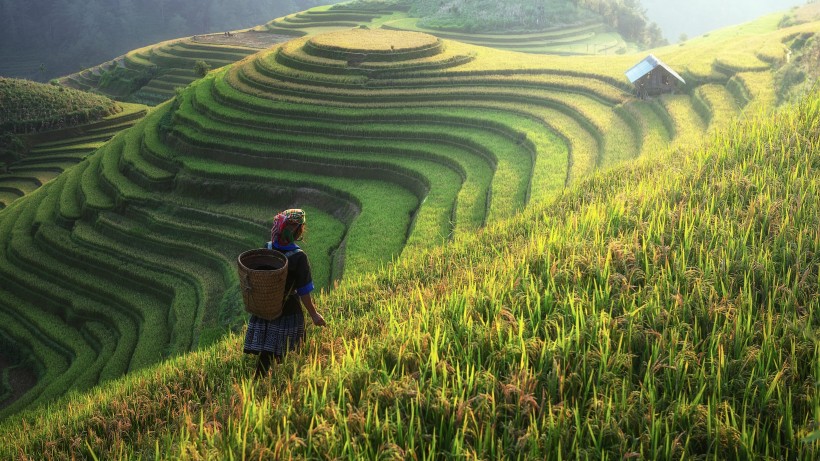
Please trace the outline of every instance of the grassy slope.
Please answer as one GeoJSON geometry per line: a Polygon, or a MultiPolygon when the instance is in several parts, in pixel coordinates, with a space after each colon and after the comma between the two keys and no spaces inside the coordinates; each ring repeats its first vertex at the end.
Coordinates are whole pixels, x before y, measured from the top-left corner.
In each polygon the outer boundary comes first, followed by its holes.
{"type": "Polygon", "coordinates": [[[742,125],[712,139],[705,148],[681,157],[639,162],[588,178],[547,206],[536,208],[439,249],[415,255],[369,277],[347,282],[317,301],[327,311],[331,327],[311,331],[304,352],[288,357],[267,384],[249,380],[252,363],[241,355],[238,337],[35,412],[10,418],[1,427],[3,458],[23,453],[61,458],[93,452],[101,458],[161,457],[254,457],[429,458],[447,455],[484,458],[639,457],[647,459],[779,457],[816,460],[820,445],[800,441],[814,430],[820,408],[819,322],[814,310],[820,298],[818,279],[820,180],[812,171],[820,166],[820,95],[760,122],[742,125]]]}
{"type": "MultiPolygon", "coordinates": [[[[10,177],[23,178],[34,182],[36,189],[55,178],[103,145],[117,133],[131,126],[146,113],[147,107],[139,104],[117,103],[119,111],[115,114],[107,116],[97,121],[46,132],[31,134],[25,137],[29,150],[25,158],[17,161],[11,166],[9,174],[0,172],[0,185],[9,187],[8,181],[10,177]]],[[[8,198],[0,197],[0,207],[9,205],[18,198],[24,196],[32,191],[22,189],[8,198]]]]}
{"type": "Polygon", "coordinates": [[[20,133],[27,133],[75,125],[98,119],[121,110],[117,103],[104,96],[25,80],[0,77],[0,130],[20,133]]]}
{"type": "MultiPolygon", "coordinates": [[[[691,104],[685,96],[679,95],[674,100],[668,101],[664,103],[669,107],[672,107],[679,104],[676,103],[681,102],[685,102],[689,105],[691,106],[691,104]]],[[[701,132],[706,129],[706,128],[705,124],[699,122],[703,122],[695,113],[694,111],[690,110],[688,110],[689,114],[694,116],[695,120],[693,120],[692,126],[693,125],[697,124],[695,122],[697,122],[704,126],[699,127],[695,130],[691,130],[689,131],[694,131],[701,132]]],[[[550,61],[550,64],[545,67],[551,68],[554,67],[554,68],[559,69],[565,68],[566,64],[569,61],[562,61],[557,59],[553,61],[550,61]]],[[[605,71],[607,72],[612,72],[613,74],[613,78],[622,78],[618,72],[620,72],[619,68],[621,67],[617,65],[610,66],[608,65],[604,66],[603,67],[608,70],[605,71]]],[[[488,55],[497,56],[501,57],[501,66],[506,65],[503,61],[503,57],[504,53],[499,52],[487,51],[488,55]]],[[[595,68],[594,72],[601,72],[602,66],[599,60],[595,66],[595,68]]],[[[494,68],[498,68],[500,69],[504,67],[499,67],[499,63],[495,63],[490,67],[494,68]]],[[[89,169],[89,176],[90,175],[96,172],[96,170],[89,169]]],[[[545,61],[541,61],[539,65],[539,67],[544,67],[544,62],[547,62],[545,61]]],[[[690,139],[690,136],[679,136],[683,139],[684,137],[686,140],[690,139]]],[[[116,164],[113,162],[108,162],[109,167],[116,164]]],[[[755,50],[756,48],[752,46],[753,44],[748,47],[755,50]]],[[[604,122],[595,122],[602,125],[606,123],[604,122]]],[[[112,156],[106,157],[107,158],[114,158],[116,161],[116,157],[112,156]]],[[[110,224],[112,225],[119,224],[118,222],[114,222],[110,224]]],[[[705,98],[711,94],[711,93],[704,95],[704,99],[705,98]]],[[[691,61],[689,62],[695,62],[694,58],[693,58],[689,60],[691,61]]],[[[506,56],[510,56],[511,54],[506,52],[506,56]]],[[[212,284],[207,284],[207,283],[204,285],[213,286],[212,284]]],[[[92,240],[97,237],[92,236],[92,240]]],[[[684,129],[683,132],[687,131],[688,130],[684,129]]],[[[39,210],[38,212],[38,216],[40,214],[39,210]]],[[[575,62],[581,62],[579,61],[572,61],[575,62]]],[[[109,170],[113,171],[110,167],[109,170]]],[[[626,58],[629,59],[633,59],[631,58],[626,58]]],[[[761,32],[763,31],[759,31],[757,32],[761,32]]],[[[621,131],[625,131],[627,130],[623,130],[621,131]]],[[[126,154],[126,156],[124,158],[128,156],[126,154]]],[[[777,41],[776,39],[775,42],[777,41]]],[[[609,62],[611,61],[606,61],[609,62]]],[[[716,95],[719,96],[721,95],[716,95]]],[[[312,221],[315,222],[317,221],[312,221]]]]}

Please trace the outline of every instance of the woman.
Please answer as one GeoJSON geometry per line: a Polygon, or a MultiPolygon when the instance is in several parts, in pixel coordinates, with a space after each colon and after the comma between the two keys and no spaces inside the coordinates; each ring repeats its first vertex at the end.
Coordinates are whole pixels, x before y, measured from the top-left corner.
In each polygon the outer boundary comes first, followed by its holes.
{"type": "Polygon", "coordinates": [[[286,283],[286,292],[281,316],[273,320],[266,320],[251,314],[244,344],[244,353],[259,354],[255,376],[259,377],[268,373],[273,359],[279,362],[285,353],[296,349],[305,338],[305,323],[302,304],[307,310],[315,326],[324,326],[326,322],[314,305],[310,293],[314,289],[308,257],[295,243],[302,239],[305,229],[305,212],[300,209],[290,209],[277,214],[274,219],[271,231],[271,239],[267,247],[283,252],[288,257],[288,269],[286,283]]]}

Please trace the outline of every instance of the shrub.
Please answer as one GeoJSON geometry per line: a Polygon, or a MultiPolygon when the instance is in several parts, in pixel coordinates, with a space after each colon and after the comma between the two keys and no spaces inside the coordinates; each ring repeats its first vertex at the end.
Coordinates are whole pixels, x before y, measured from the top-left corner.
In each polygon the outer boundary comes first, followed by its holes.
{"type": "Polygon", "coordinates": [[[0,134],[0,160],[3,164],[6,172],[8,172],[9,166],[16,161],[20,160],[25,155],[26,147],[22,140],[17,136],[12,133],[7,133],[0,134]]]}
{"type": "Polygon", "coordinates": [[[194,64],[193,69],[196,75],[200,77],[203,77],[210,71],[211,67],[206,61],[202,60],[197,60],[194,64]]]}

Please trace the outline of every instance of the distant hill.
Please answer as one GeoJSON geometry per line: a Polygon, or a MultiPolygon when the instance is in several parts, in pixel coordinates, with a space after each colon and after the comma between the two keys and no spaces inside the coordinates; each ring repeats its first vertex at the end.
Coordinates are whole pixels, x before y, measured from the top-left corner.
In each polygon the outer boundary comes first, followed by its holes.
{"type": "Polygon", "coordinates": [[[791,7],[806,4],[807,0],[690,0],[683,2],[672,2],[668,0],[639,0],[646,9],[646,16],[659,25],[666,39],[673,43],[679,42],[682,35],[691,38],[708,32],[712,30],[749,21],[765,14],[787,10],[791,7]]]}
{"type": "Polygon", "coordinates": [[[0,4],[0,75],[46,81],[57,76],[69,74],[111,59],[129,50],[172,38],[251,27],[282,15],[323,4],[335,3],[333,0],[232,0],[228,2],[220,0],[93,0],[81,1],[21,0],[2,0],[0,4]]]}

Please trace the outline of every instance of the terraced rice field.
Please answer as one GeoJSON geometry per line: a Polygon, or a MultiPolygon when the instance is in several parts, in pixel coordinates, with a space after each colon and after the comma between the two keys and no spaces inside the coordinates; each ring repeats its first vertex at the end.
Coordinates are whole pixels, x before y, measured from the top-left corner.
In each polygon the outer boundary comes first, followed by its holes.
{"type": "Polygon", "coordinates": [[[23,78],[30,79],[37,79],[41,75],[40,68],[41,64],[46,61],[42,57],[6,50],[0,52],[0,75],[7,77],[23,78]]]}
{"type": "Polygon", "coordinates": [[[374,5],[328,5],[281,17],[250,30],[238,32],[229,37],[219,34],[202,35],[173,40],[135,50],[102,65],[76,73],[60,79],[61,84],[74,88],[102,93],[119,100],[131,101],[154,106],[172,98],[177,90],[185,87],[198,78],[193,71],[194,62],[201,58],[214,69],[234,62],[260,50],[296,37],[303,37],[335,31],[356,28],[399,30],[424,32],[441,38],[500,49],[542,54],[571,55],[589,55],[621,53],[632,48],[616,33],[608,32],[602,23],[594,23],[536,33],[504,36],[445,32],[416,27],[417,18],[408,17],[407,10],[399,5],[374,5]],[[105,74],[113,75],[106,79],[105,74]]]}
{"type": "Polygon", "coordinates": [[[200,59],[214,69],[233,63],[270,45],[288,38],[271,34],[250,33],[254,35],[264,35],[264,40],[244,40],[233,35],[234,44],[226,43],[208,35],[197,36],[169,41],[135,50],[121,57],[103,65],[68,76],[60,80],[63,85],[88,91],[97,91],[119,99],[132,101],[153,106],[172,98],[177,90],[185,87],[198,78],[194,71],[194,64],[200,59]],[[106,84],[104,74],[113,72],[116,76],[111,84],[106,84]]]}
{"type": "Polygon", "coordinates": [[[358,5],[354,6],[342,5],[316,7],[305,11],[289,15],[271,21],[257,29],[296,37],[339,29],[346,29],[363,26],[375,28],[385,21],[406,17],[406,8],[396,5],[374,5],[358,5]]]}
{"type": "Polygon", "coordinates": [[[382,27],[387,29],[423,32],[439,37],[477,45],[513,51],[542,54],[572,55],[587,54],[609,54],[622,53],[631,48],[619,34],[608,31],[605,25],[601,23],[592,23],[569,28],[559,28],[536,33],[516,34],[487,34],[448,32],[425,28],[417,26],[418,18],[404,18],[386,22],[382,27]]]}
{"type": "MultiPolygon", "coordinates": [[[[485,224],[515,215],[531,204],[550,201],[567,186],[599,169],[674,146],[692,144],[756,102],[771,67],[739,70],[722,81],[692,82],[687,92],[646,102],[634,99],[622,73],[644,56],[580,57],[539,57],[477,47],[420,33],[352,29],[294,39],[207,75],[49,183],[0,212],[0,337],[23,344],[40,378],[31,390],[1,411],[0,415],[78,389],[210,342],[243,317],[235,270],[236,254],[263,243],[274,211],[295,206],[307,209],[309,234],[304,246],[311,258],[317,285],[330,288],[338,277],[364,274],[409,252],[441,245],[459,233],[479,231],[485,224]],[[744,86],[746,98],[738,99],[729,82],[744,86]]],[[[772,33],[758,43],[787,40],[792,32],[820,29],[817,23],[772,33]]],[[[132,53],[133,67],[162,55],[144,50],[132,53]]],[[[760,49],[747,44],[743,51],[753,57],[760,49]]],[[[674,61],[676,48],[661,50],[674,61]]],[[[162,50],[183,49],[178,43],[162,50]]]]}
{"type": "Polygon", "coordinates": [[[574,27],[550,29],[535,33],[501,34],[462,33],[423,28],[417,25],[419,18],[409,17],[406,10],[396,5],[386,6],[349,5],[341,4],[337,5],[319,7],[273,20],[259,29],[291,36],[302,36],[342,29],[361,27],[420,32],[451,40],[499,49],[540,54],[575,55],[624,53],[635,48],[625,42],[619,34],[612,32],[602,23],[582,24],[574,27]]]}
{"type": "Polygon", "coordinates": [[[122,109],[119,113],[106,117],[99,121],[65,129],[55,130],[26,136],[26,142],[31,148],[26,157],[14,163],[7,174],[0,172],[0,209],[7,207],[15,200],[32,192],[41,186],[54,179],[64,171],[70,168],[102,146],[117,133],[132,126],[146,114],[147,109],[144,105],[120,103],[122,109]]]}

